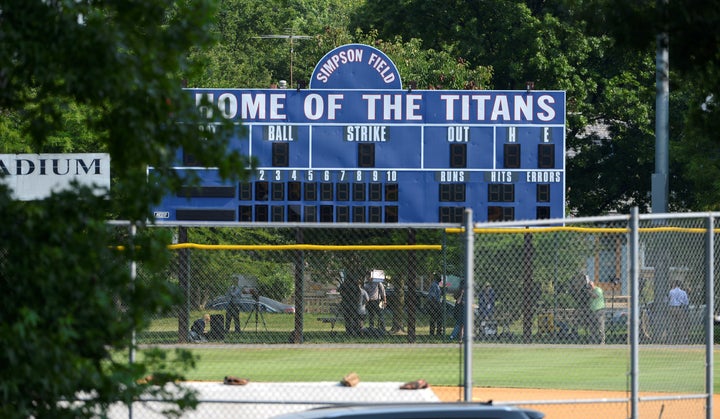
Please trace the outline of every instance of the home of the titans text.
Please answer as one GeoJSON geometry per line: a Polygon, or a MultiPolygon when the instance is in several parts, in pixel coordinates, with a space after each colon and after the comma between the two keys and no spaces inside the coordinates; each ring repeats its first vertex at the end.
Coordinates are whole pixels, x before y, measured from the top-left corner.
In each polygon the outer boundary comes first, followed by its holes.
{"type": "Polygon", "coordinates": [[[485,93],[481,91],[404,91],[391,93],[350,91],[302,91],[274,89],[270,90],[258,90],[194,91],[196,105],[204,116],[212,119],[215,115],[211,104],[217,106],[221,118],[249,122],[325,123],[340,122],[360,123],[365,122],[400,123],[532,123],[543,124],[560,122],[564,111],[564,103],[557,93],[529,92],[485,93]]]}

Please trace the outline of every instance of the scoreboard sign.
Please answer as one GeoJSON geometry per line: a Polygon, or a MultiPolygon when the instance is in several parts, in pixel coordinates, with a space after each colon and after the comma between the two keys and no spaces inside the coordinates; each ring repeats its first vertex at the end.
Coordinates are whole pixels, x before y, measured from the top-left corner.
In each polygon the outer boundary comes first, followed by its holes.
{"type": "MultiPolygon", "coordinates": [[[[222,181],[214,168],[195,167],[190,156],[179,155],[177,171],[195,171],[200,175],[202,186],[167,196],[154,212],[158,220],[195,221],[337,223],[461,223],[464,209],[472,207],[476,222],[564,217],[565,185],[565,93],[560,91],[478,91],[404,90],[394,64],[382,53],[371,46],[352,44],[334,49],[317,64],[309,89],[187,89],[199,106],[205,100],[217,105],[222,117],[246,126],[245,134],[234,137],[228,146],[258,160],[258,169],[251,180],[239,184],[222,181]]],[[[212,109],[204,108],[199,110],[211,116],[212,109]]]]}

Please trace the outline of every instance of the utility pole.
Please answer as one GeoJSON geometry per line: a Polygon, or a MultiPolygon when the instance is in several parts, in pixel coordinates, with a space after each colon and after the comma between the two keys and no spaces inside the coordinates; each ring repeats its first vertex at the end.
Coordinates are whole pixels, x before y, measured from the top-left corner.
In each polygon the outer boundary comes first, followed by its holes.
{"type": "Polygon", "coordinates": [[[311,39],[311,36],[299,35],[295,35],[291,33],[284,35],[262,35],[256,38],[267,39],[285,39],[289,40],[290,50],[290,87],[292,88],[294,87],[293,80],[293,74],[294,52],[294,39],[311,39]]]}
{"type": "Polygon", "coordinates": [[[656,7],[661,29],[656,38],[656,87],[655,158],[655,172],[652,176],[651,199],[652,213],[664,213],[668,212],[669,172],[669,55],[668,49],[669,37],[666,27],[667,23],[667,9],[669,0],[656,0],[656,7]]]}

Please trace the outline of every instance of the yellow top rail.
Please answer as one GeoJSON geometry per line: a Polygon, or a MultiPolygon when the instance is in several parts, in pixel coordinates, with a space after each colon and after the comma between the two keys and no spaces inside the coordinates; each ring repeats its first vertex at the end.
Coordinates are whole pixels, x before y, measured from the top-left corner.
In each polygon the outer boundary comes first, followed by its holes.
{"type": "Polygon", "coordinates": [[[392,250],[442,250],[442,245],[429,245],[425,244],[415,245],[326,245],[304,244],[272,245],[214,245],[191,243],[182,243],[168,246],[171,250],[186,249],[219,250],[264,250],[269,251],[292,250],[333,251],[360,251],[381,250],[385,251],[392,250]]]}
{"type": "MultiPolygon", "coordinates": [[[[628,233],[630,228],[613,228],[591,227],[559,227],[511,228],[473,228],[474,234],[512,234],[566,232],[596,233],[599,234],[609,234],[628,233]]],[[[653,228],[640,228],[638,232],[645,233],[670,232],[699,233],[706,233],[707,229],[701,228],[663,227],[657,227],[653,228]]],[[[464,233],[465,228],[445,228],[447,234],[459,234],[464,233]]],[[[720,231],[715,228],[714,232],[720,231]]]]}

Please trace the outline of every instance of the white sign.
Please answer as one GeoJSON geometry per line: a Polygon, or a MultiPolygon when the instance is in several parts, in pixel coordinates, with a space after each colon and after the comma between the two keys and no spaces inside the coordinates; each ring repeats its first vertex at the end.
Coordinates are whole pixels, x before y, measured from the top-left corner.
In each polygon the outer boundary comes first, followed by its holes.
{"type": "Polygon", "coordinates": [[[54,192],[70,189],[71,182],[76,181],[80,184],[93,187],[97,195],[105,195],[110,188],[110,155],[105,153],[59,154],[0,154],[0,182],[8,186],[13,193],[13,199],[26,201],[44,199],[54,192]]]}
{"type": "Polygon", "coordinates": [[[170,215],[169,211],[154,211],[154,217],[160,219],[167,219],[171,216],[170,215]]]}

